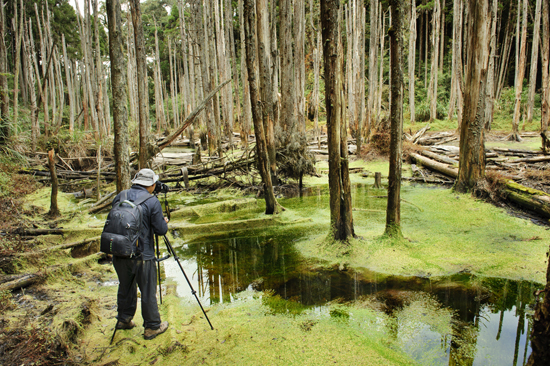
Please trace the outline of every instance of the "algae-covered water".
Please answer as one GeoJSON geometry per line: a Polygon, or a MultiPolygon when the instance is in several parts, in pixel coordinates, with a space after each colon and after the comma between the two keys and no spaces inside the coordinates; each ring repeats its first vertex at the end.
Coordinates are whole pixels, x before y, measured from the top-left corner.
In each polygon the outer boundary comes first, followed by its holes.
{"type": "MultiPolygon", "coordinates": [[[[378,311],[381,327],[400,348],[421,364],[438,365],[449,364],[449,358],[459,360],[458,364],[477,365],[523,365],[530,353],[529,338],[534,290],[541,287],[533,282],[491,278],[480,278],[466,273],[437,278],[396,276],[377,273],[366,269],[328,268],[319,263],[306,260],[294,249],[294,241],[300,239],[293,236],[280,235],[230,238],[187,244],[176,250],[183,267],[204,306],[232,302],[240,291],[255,290],[272,294],[265,302],[273,313],[287,314],[292,316],[330,311],[332,316],[340,316],[334,309],[334,304],[346,304],[345,317],[353,317],[353,311],[367,307],[378,311]]],[[[165,261],[165,276],[177,282],[177,294],[188,301],[195,301],[188,285],[175,261],[165,261]]]]}

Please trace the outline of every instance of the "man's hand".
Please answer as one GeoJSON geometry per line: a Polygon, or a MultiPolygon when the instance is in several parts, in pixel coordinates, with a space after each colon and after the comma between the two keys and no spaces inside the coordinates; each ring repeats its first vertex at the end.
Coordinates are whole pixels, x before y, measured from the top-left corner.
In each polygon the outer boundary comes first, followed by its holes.
{"type": "Polygon", "coordinates": [[[170,220],[166,217],[164,217],[165,222],[168,223],[169,221],[170,220]]]}

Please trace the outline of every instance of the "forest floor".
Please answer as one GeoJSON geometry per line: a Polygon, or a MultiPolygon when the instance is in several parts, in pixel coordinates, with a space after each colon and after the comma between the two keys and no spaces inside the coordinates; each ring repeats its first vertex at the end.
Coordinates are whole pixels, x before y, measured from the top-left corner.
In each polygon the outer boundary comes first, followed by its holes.
{"type": "MultiPolygon", "coordinates": [[[[161,316],[171,324],[167,333],[149,341],[143,341],[139,306],[136,316],[137,328],[117,332],[113,345],[109,344],[116,319],[116,275],[108,259],[99,252],[96,241],[65,249],[58,245],[79,242],[100,234],[105,214],[88,214],[86,208],[89,203],[68,194],[60,194],[61,218],[52,219],[46,214],[49,207],[49,189],[36,183],[27,175],[11,175],[11,193],[0,198],[1,231],[0,242],[1,286],[27,275],[40,276],[33,284],[19,289],[0,291],[0,365],[29,365],[87,364],[94,365],[184,364],[246,364],[303,365],[353,364],[372,365],[409,365],[414,363],[395,343],[379,323],[381,303],[368,298],[352,306],[335,301],[322,311],[292,311],[293,303],[261,291],[243,290],[229,302],[208,305],[207,313],[216,330],[211,331],[195,301],[182,300],[178,295],[175,282],[167,280],[164,286],[161,316]],[[62,228],[65,232],[30,237],[31,229],[55,229],[62,228]],[[287,308],[286,315],[272,310],[279,306],[287,308]],[[26,228],[17,233],[13,228],[26,228]]],[[[364,172],[387,172],[388,163],[372,152],[363,159],[352,159],[351,167],[358,170],[351,175],[352,185],[364,188],[371,201],[354,200],[354,224],[358,237],[344,247],[326,242],[330,217],[327,205],[280,196],[280,201],[287,210],[274,219],[265,219],[262,200],[235,190],[223,190],[198,197],[181,191],[169,199],[180,204],[191,203],[197,211],[200,202],[229,201],[239,198],[247,198],[255,202],[245,210],[211,211],[194,221],[185,217],[172,219],[170,239],[179,244],[176,231],[192,240],[210,235],[241,235],[251,226],[262,232],[296,231],[302,239],[296,242],[297,250],[317,266],[320,259],[326,266],[343,270],[366,268],[389,274],[438,278],[455,273],[470,273],[474,275],[526,280],[541,283],[546,279],[546,255],[550,243],[548,220],[518,209],[504,200],[494,204],[446,189],[438,190],[432,185],[404,184],[402,212],[404,240],[391,240],[382,237],[385,220],[384,189],[372,189],[373,176],[364,172]]],[[[528,136],[520,143],[506,142],[504,134],[493,133],[488,136],[487,146],[521,150],[536,149],[541,139],[528,136]]],[[[527,174],[523,171],[503,174],[525,176],[522,184],[548,192],[547,167],[539,173],[527,174]]],[[[423,303],[422,312],[429,312],[433,327],[441,327],[438,321],[448,317],[448,310],[435,306],[430,298],[413,300],[423,303]]],[[[323,173],[305,180],[306,188],[327,187],[327,175],[323,173]]],[[[319,161],[316,167],[320,173],[328,168],[327,162],[319,161]]],[[[403,164],[404,176],[412,176],[411,165],[403,164]]]]}

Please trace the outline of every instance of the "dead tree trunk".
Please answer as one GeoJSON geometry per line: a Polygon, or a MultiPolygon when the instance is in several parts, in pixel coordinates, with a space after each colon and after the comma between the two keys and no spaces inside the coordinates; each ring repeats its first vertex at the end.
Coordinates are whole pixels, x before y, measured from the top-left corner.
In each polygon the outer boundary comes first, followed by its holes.
{"type": "MultiPolygon", "coordinates": [[[[402,58],[403,51],[402,28],[403,6],[399,0],[390,0],[392,25],[389,32],[390,40],[390,78],[391,82],[390,95],[390,116],[391,126],[390,149],[390,162],[388,182],[389,182],[385,234],[391,237],[402,237],[400,221],[400,196],[402,168],[402,147],[403,125],[403,81],[402,58]]],[[[436,63],[435,71],[437,74],[437,56],[435,56],[436,63]]],[[[438,48],[436,41],[434,50],[438,48]]]]}
{"type": "Polygon", "coordinates": [[[4,6],[0,6],[0,145],[4,145],[9,133],[9,126],[7,122],[9,115],[9,103],[8,82],[7,78],[8,70],[7,50],[5,41],[6,29],[6,22],[4,6]]]}
{"type": "Polygon", "coordinates": [[[329,158],[329,177],[331,226],[332,236],[337,240],[343,241],[355,235],[354,231],[352,214],[351,203],[345,198],[347,194],[344,182],[349,181],[349,173],[346,160],[342,167],[342,131],[344,102],[343,97],[343,66],[341,50],[341,40],[339,32],[339,23],[340,4],[338,0],[321,0],[321,24],[323,40],[323,49],[325,72],[325,100],[327,115],[327,127],[329,158]]]}
{"type": "Polygon", "coordinates": [[[439,53],[439,46],[440,24],[441,17],[440,12],[440,4],[439,0],[435,0],[432,18],[432,59],[430,75],[430,80],[428,90],[428,98],[430,102],[430,122],[437,119],[437,97],[438,81],[439,59],[438,61],[439,53]]]}
{"type": "Polygon", "coordinates": [[[128,122],[127,96],[126,89],[126,63],[123,52],[124,36],[122,32],[121,7],[120,0],[107,0],[106,3],[108,22],[109,36],[109,44],[111,71],[111,84],[113,99],[114,147],[117,192],[127,189],[130,184],[129,157],[128,149],[129,145],[128,122]]]}
{"type": "Polygon", "coordinates": [[[149,158],[148,149],[149,130],[148,109],[148,92],[147,77],[145,44],[140,5],[139,0],[129,0],[134,31],[134,38],[136,59],[138,95],[139,123],[139,169],[145,168],[149,158]]]}
{"type": "Polygon", "coordinates": [[[50,209],[48,215],[53,218],[59,216],[59,212],[57,199],[58,191],[58,181],[56,172],[55,161],[55,152],[53,149],[48,152],[48,157],[50,173],[52,187],[51,192],[51,196],[50,209]]]}
{"type": "Polygon", "coordinates": [[[277,180],[276,159],[276,152],[274,134],[274,119],[273,106],[270,102],[272,91],[272,71],[273,61],[270,50],[271,42],[269,23],[269,13],[267,0],[256,0],[257,12],[258,57],[259,61],[259,75],[261,100],[265,102],[262,107],[262,117],[264,129],[266,136],[266,140],[269,164],[269,170],[271,177],[272,183],[276,184],[277,180]]]}
{"type": "Polygon", "coordinates": [[[465,113],[460,132],[460,144],[459,173],[455,188],[458,192],[467,192],[474,191],[479,183],[485,178],[485,159],[484,136],[486,89],[489,52],[490,30],[491,10],[489,6],[489,0],[469,0],[469,13],[468,32],[470,39],[468,40],[466,81],[464,97],[464,109],[465,113]]]}
{"type": "Polygon", "coordinates": [[[245,29],[246,54],[248,77],[252,110],[252,114],[256,139],[256,148],[258,160],[258,166],[264,187],[264,193],[266,204],[266,214],[272,214],[276,213],[277,207],[277,202],[274,195],[268,164],[267,145],[265,139],[265,134],[262,119],[262,106],[261,95],[257,85],[258,71],[258,63],[256,59],[257,49],[258,51],[256,28],[257,24],[256,15],[256,10],[254,0],[244,0],[244,11],[245,17],[244,21],[245,29]]]}
{"type": "Polygon", "coordinates": [[[508,138],[511,141],[520,141],[522,140],[519,134],[519,125],[521,110],[521,97],[523,86],[523,82],[525,70],[526,57],[527,37],[527,0],[523,0],[522,21],[521,40],[519,52],[519,63],[516,64],[518,68],[515,87],[515,105],[512,124],[512,132],[508,138]]]}
{"type": "Polygon", "coordinates": [[[550,136],[548,136],[548,127],[550,120],[550,78],[549,76],[550,72],[549,68],[550,52],[550,21],[549,17],[550,11],[550,4],[548,0],[543,0],[542,8],[543,14],[542,16],[543,20],[543,34],[542,43],[543,47],[542,54],[542,96],[541,119],[542,148],[545,153],[547,153],[550,146],[550,136]]]}
{"type": "Polygon", "coordinates": [[[536,83],[538,62],[539,48],[540,27],[541,17],[541,0],[536,0],[535,13],[535,21],[533,27],[533,36],[531,58],[530,68],[529,85],[528,97],[527,114],[527,124],[532,123],[533,119],[533,115],[536,83]]]}
{"type": "MultiPolygon", "coordinates": [[[[415,78],[416,42],[417,34],[416,21],[417,17],[416,6],[416,0],[411,0],[411,14],[409,28],[409,50],[408,61],[409,83],[409,101],[410,119],[412,125],[415,121],[415,78]]],[[[453,92],[451,85],[451,96],[453,92]]],[[[454,57],[453,59],[453,66],[454,64],[454,57]]]]}

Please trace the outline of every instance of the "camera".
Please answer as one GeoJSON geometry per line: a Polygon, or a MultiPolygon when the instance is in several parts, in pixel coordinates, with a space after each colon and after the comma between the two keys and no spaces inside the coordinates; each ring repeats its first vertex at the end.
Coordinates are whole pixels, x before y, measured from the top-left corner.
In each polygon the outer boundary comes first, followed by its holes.
{"type": "Polygon", "coordinates": [[[170,189],[168,186],[160,181],[157,181],[156,184],[153,194],[163,193],[167,193],[170,189]]]}

